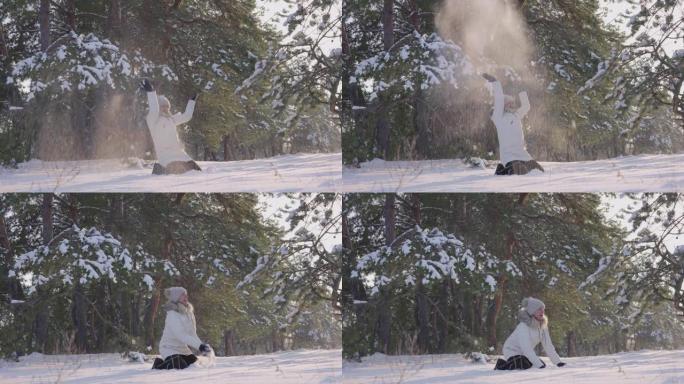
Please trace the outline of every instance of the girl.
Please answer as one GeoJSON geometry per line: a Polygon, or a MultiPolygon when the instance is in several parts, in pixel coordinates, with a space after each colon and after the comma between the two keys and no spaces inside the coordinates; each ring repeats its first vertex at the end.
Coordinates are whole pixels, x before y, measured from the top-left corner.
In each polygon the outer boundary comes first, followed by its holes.
{"type": "Polygon", "coordinates": [[[498,359],[494,370],[530,369],[533,366],[537,368],[546,368],[545,364],[535,353],[534,349],[540,342],[544,350],[553,363],[559,367],[564,366],[555,350],[550,337],[548,327],[548,320],[544,313],[545,305],[541,300],[530,297],[523,300],[518,316],[520,322],[514,331],[505,342],[503,348],[504,359],[498,359]]]}
{"type": "Polygon", "coordinates": [[[153,174],[178,174],[193,170],[201,171],[200,167],[187,155],[179,138],[176,127],[189,121],[192,117],[197,97],[197,93],[189,100],[184,113],[171,114],[171,108],[169,100],[163,96],[158,96],[149,80],[145,79],[141,82],[141,87],[147,92],[149,110],[146,120],[154,145],[158,160],[153,169],[153,174]]]}
{"type": "Polygon", "coordinates": [[[153,364],[153,369],[184,369],[198,360],[197,356],[195,356],[189,348],[190,346],[204,354],[210,354],[211,348],[209,345],[201,342],[196,333],[196,325],[193,306],[188,300],[187,291],[182,287],[172,287],[165,290],[164,293],[168,301],[163,307],[167,312],[164,330],[159,346],[159,350],[162,358],[156,358],[153,364]]]}
{"type": "Polygon", "coordinates": [[[525,144],[524,135],[522,127],[522,120],[530,110],[529,100],[526,92],[520,92],[519,97],[521,104],[520,108],[515,109],[515,99],[510,96],[505,96],[503,92],[501,83],[492,76],[486,73],[481,75],[492,84],[494,96],[494,110],[491,118],[496,127],[500,150],[501,163],[497,167],[495,174],[500,175],[526,174],[534,169],[544,170],[532,157],[525,149],[525,144]]]}

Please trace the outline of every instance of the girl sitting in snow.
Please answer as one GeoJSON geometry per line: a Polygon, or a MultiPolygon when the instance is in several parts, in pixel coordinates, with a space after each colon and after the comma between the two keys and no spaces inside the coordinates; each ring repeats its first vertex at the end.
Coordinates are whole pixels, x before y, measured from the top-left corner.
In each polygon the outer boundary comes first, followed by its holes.
{"type": "Polygon", "coordinates": [[[178,174],[193,170],[201,171],[200,167],[187,155],[179,138],[176,127],[189,121],[192,117],[197,96],[197,93],[189,100],[184,113],[170,114],[171,106],[169,100],[162,95],[158,96],[149,80],[145,79],[141,82],[141,86],[147,94],[149,110],[146,120],[154,145],[158,160],[153,169],[153,174],[178,174]]]}
{"type": "Polygon", "coordinates": [[[546,368],[545,364],[535,353],[534,348],[541,342],[543,348],[547,355],[556,366],[561,367],[565,365],[556,352],[550,337],[548,327],[548,320],[544,313],[545,305],[541,300],[530,297],[522,300],[522,307],[519,311],[518,316],[520,322],[514,331],[505,342],[503,348],[504,359],[498,359],[494,370],[530,369],[533,366],[537,368],[546,368]]]}
{"type": "Polygon", "coordinates": [[[153,369],[184,369],[198,360],[197,356],[193,354],[189,347],[197,350],[206,355],[211,352],[211,347],[207,344],[201,342],[196,333],[196,325],[193,305],[189,302],[186,289],[182,287],[172,287],[165,290],[164,293],[168,301],[163,307],[167,312],[165,324],[162,337],[159,344],[159,350],[162,358],[156,358],[153,364],[153,369]]]}
{"type": "Polygon", "coordinates": [[[495,175],[521,175],[526,174],[533,169],[537,169],[543,172],[545,170],[532,157],[525,149],[524,133],[522,127],[522,120],[530,110],[529,100],[526,92],[520,92],[519,97],[521,104],[520,108],[515,109],[515,100],[512,96],[504,95],[501,83],[492,76],[485,73],[481,75],[491,83],[494,96],[494,110],[491,118],[496,127],[499,144],[501,162],[497,167],[495,175]]]}

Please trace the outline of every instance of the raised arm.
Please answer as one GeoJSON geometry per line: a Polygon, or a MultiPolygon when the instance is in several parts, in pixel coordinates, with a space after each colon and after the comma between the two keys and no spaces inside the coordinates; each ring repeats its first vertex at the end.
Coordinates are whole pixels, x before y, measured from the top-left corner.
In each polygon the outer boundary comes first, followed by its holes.
{"type": "Polygon", "coordinates": [[[528,97],[527,92],[524,91],[519,93],[519,98],[521,102],[521,107],[516,111],[516,115],[521,119],[524,118],[529,111],[530,110],[530,106],[528,97]]]}
{"type": "Polygon", "coordinates": [[[147,116],[148,124],[155,122],[159,116],[159,106],[157,97],[156,92],[151,82],[147,79],[143,79],[140,83],[141,89],[146,92],[148,100],[149,111],[147,116]]]}
{"type": "Polygon", "coordinates": [[[196,102],[192,99],[189,99],[185,110],[182,114],[178,113],[173,116],[174,124],[178,125],[186,123],[191,120],[196,102]]]}
{"type": "Polygon", "coordinates": [[[495,81],[490,83],[491,84],[494,96],[494,110],[492,115],[492,119],[496,119],[503,115],[504,109],[504,95],[500,81],[495,81]]]}
{"type": "Polygon", "coordinates": [[[148,112],[147,119],[151,121],[155,121],[159,116],[159,106],[156,91],[152,91],[150,92],[146,92],[147,94],[149,110],[148,112]]]}

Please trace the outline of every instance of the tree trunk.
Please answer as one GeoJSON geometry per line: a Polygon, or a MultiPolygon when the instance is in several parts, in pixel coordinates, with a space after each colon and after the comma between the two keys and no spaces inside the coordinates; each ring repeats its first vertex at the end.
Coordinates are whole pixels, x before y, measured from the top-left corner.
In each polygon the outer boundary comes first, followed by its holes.
{"type": "Polygon", "coordinates": [[[447,317],[446,319],[440,316],[438,317],[440,326],[435,332],[439,335],[437,350],[438,353],[446,353],[449,339],[449,325],[448,320],[450,305],[452,301],[451,292],[452,279],[445,279],[441,284],[441,294],[439,300],[441,304],[439,309],[442,314],[447,317]]]}
{"type": "Polygon", "coordinates": [[[223,159],[224,161],[228,161],[231,160],[232,155],[229,151],[228,140],[228,135],[224,135],[222,139],[223,153],[223,159]]]}
{"type": "MultiPolygon", "coordinates": [[[[389,105],[392,101],[380,94],[377,102],[378,104],[377,110],[378,118],[376,125],[376,148],[378,155],[385,159],[389,159],[390,149],[390,137],[391,127],[388,115],[389,105]]],[[[383,40],[384,50],[388,53],[394,43],[394,29],[393,12],[394,0],[384,0],[382,17],[383,29],[383,40]]]]}
{"type": "MultiPolygon", "coordinates": [[[[417,342],[419,350],[419,354],[425,353],[429,350],[430,338],[430,327],[429,306],[427,297],[423,283],[422,284],[423,276],[422,271],[419,270],[416,277],[415,299],[416,305],[415,311],[416,321],[418,328],[417,342]]],[[[411,194],[411,214],[415,225],[421,226],[422,215],[421,214],[421,202],[418,194],[411,194]]]]}
{"type": "Polygon", "coordinates": [[[392,46],[394,42],[394,31],[393,12],[394,0],[384,0],[383,7],[382,17],[383,29],[383,40],[384,50],[389,51],[392,46]]]}
{"type": "MultiPolygon", "coordinates": [[[[378,327],[377,334],[381,352],[387,354],[389,353],[390,340],[391,336],[392,318],[392,314],[390,310],[390,295],[387,291],[387,287],[383,287],[378,294],[379,298],[377,307],[378,311],[378,327]]],[[[396,237],[395,194],[387,194],[385,197],[385,203],[383,211],[384,219],[384,225],[385,241],[387,246],[391,246],[396,237]]]]}
{"type": "Polygon", "coordinates": [[[4,27],[1,22],[0,25],[0,58],[3,58],[7,56],[9,51],[8,49],[7,42],[7,35],[4,27]]]}
{"type": "MultiPolygon", "coordinates": [[[[38,287],[36,291],[36,301],[38,308],[33,324],[34,342],[35,350],[43,353],[47,352],[48,328],[49,311],[48,300],[42,287],[38,287]]],[[[42,222],[42,240],[44,245],[49,244],[53,237],[53,194],[47,193],[43,195],[41,212],[42,222]]]]}
{"type": "MultiPolygon", "coordinates": [[[[423,354],[429,351],[430,337],[430,326],[429,307],[427,298],[422,281],[424,276],[420,270],[416,275],[415,298],[415,316],[418,329],[417,340],[418,351],[416,351],[419,354],[423,354]]],[[[409,353],[413,353],[414,351],[409,351],[409,353]]]]}
{"type": "Polygon", "coordinates": [[[40,35],[39,39],[42,52],[46,52],[50,44],[50,0],[40,0],[39,16],[39,25],[40,35]]]}
{"type": "MultiPolygon", "coordinates": [[[[76,276],[75,281],[74,289],[72,297],[72,319],[76,331],[75,338],[76,349],[77,353],[83,353],[87,352],[88,340],[88,335],[87,304],[84,290],[80,282],[80,276],[76,276]]],[[[79,213],[77,197],[75,194],[70,194],[68,197],[69,204],[67,208],[67,214],[72,224],[76,225],[78,222],[78,215],[79,213]]]]}
{"type": "Polygon", "coordinates": [[[158,311],[161,299],[161,287],[160,289],[161,278],[155,279],[155,289],[151,299],[149,307],[145,317],[145,327],[146,337],[145,341],[147,346],[151,348],[155,345],[156,341],[155,334],[155,325],[158,311]]]}
{"type": "Polygon", "coordinates": [[[76,31],[76,1],[74,0],[67,0],[65,6],[66,9],[65,22],[69,27],[72,31],[76,31]]]}
{"type": "MultiPolygon", "coordinates": [[[[154,293],[151,299],[149,307],[145,317],[146,328],[146,342],[147,346],[154,346],[156,341],[155,332],[155,326],[160,303],[161,301],[161,296],[162,276],[160,276],[155,279],[154,289],[154,293]]],[[[161,258],[165,260],[170,259],[173,246],[173,239],[167,234],[164,240],[161,251],[161,258]]]]}
{"type": "Polygon", "coordinates": [[[71,311],[73,324],[76,332],[75,337],[76,353],[86,353],[88,344],[87,330],[88,324],[86,311],[87,309],[87,304],[85,300],[85,294],[82,286],[79,281],[81,279],[77,276],[75,280],[75,284],[72,299],[72,309],[71,311]]]}
{"type": "MultiPolygon", "coordinates": [[[[352,270],[356,269],[357,261],[356,254],[349,234],[348,211],[343,208],[342,215],[342,239],[343,253],[345,260],[342,266],[342,275],[344,278],[342,289],[344,294],[350,296],[353,312],[342,311],[345,324],[347,321],[359,324],[367,324],[366,304],[368,299],[364,286],[359,277],[351,277],[352,270]],[[352,315],[356,317],[352,320],[345,320],[352,315]]],[[[362,343],[362,339],[350,340],[351,342],[362,343]]],[[[363,357],[366,351],[359,351],[363,357]]]]}
{"type": "Polygon", "coordinates": [[[235,346],[235,334],[232,330],[226,329],[228,330],[224,330],[224,336],[223,334],[224,344],[224,350],[225,356],[234,356],[236,355],[235,346]]]}
{"type": "MultiPolygon", "coordinates": [[[[426,103],[424,99],[424,93],[421,87],[417,86],[413,95],[413,123],[416,134],[415,151],[420,159],[426,159],[433,155],[432,134],[427,114],[426,103]]],[[[408,5],[410,11],[409,20],[415,31],[420,32],[421,28],[421,23],[420,8],[415,0],[411,0],[408,5]]],[[[418,76],[414,79],[417,85],[421,80],[418,76]]]]}
{"type": "MultiPolygon", "coordinates": [[[[3,210],[0,209],[0,249],[4,249],[5,259],[2,261],[7,268],[14,265],[14,252],[10,241],[9,234],[5,220],[3,210]]],[[[25,296],[19,280],[15,277],[7,277],[7,270],[3,270],[5,285],[11,299],[25,300],[25,296]]]]}
{"type": "Polygon", "coordinates": [[[132,306],[129,315],[128,324],[129,322],[129,327],[131,334],[135,337],[139,337],[141,334],[141,324],[139,316],[140,312],[141,296],[142,295],[136,294],[134,299],[132,302],[132,306]]]}
{"type": "Polygon", "coordinates": [[[111,39],[119,42],[121,41],[122,23],[122,15],[121,0],[110,0],[109,7],[109,13],[107,22],[108,34],[111,39]]]}
{"type": "Polygon", "coordinates": [[[396,225],[395,202],[395,194],[385,194],[385,203],[383,208],[384,228],[384,234],[387,247],[392,245],[396,237],[396,225]]]}
{"type": "MultiPolygon", "coordinates": [[[[506,273],[501,273],[497,278],[496,289],[492,305],[490,309],[487,327],[488,333],[488,346],[496,348],[497,346],[497,322],[501,309],[503,301],[503,296],[506,289],[506,284],[508,279],[506,273]]],[[[516,241],[512,232],[507,233],[506,238],[504,260],[512,260],[514,249],[515,249],[516,241]]]]}
{"type": "Polygon", "coordinates": [[[567,332],[566,337],[566,341],[567,357],[573,357],[577,356],[576,335],[575,330],[571,330],[567,332]]]}
{"type": "Polygon", "coordinates": [[[51,241],[53,237],[53,195],[50,193],[44,193],[43,196],[41,213],[42,221],[42,235],[43,245],[47,245],[51,241]]]}

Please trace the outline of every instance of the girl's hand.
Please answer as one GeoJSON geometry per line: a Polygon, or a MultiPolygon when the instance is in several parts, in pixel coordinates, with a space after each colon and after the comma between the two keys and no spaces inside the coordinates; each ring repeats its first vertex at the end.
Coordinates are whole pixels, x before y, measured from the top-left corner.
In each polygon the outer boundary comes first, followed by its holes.
{"type": "Polygon", "coordinates": [[[148,79],[143,79],[140,84],[141,87],[144,91],[149,92],[153,92],[154,90],[154,89],[152,85],[148,79]]]}
{"type": "Polygon", "coordinates": [[[486,79],[486,80],[490,82],[494,82],[497,81],[496,78],[491,75],[487,73],[482,73],[481,76],[486,79]]]}

